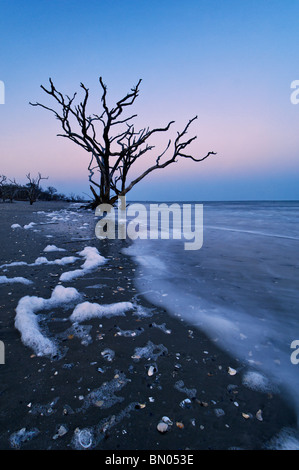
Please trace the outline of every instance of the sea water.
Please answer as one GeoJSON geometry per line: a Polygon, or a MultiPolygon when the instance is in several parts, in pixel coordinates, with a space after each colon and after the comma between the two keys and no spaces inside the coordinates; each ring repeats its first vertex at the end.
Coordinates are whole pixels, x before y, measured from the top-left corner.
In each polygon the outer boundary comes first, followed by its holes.
{"type": "Polygon", "coordinates": [[[203,246],[198,250],[184,250],[184,241],[172,239],[136,239],[126,252],[134,258],[139,267],[136,279],[138,289],[152,302],[165,308],[168,313],[200,329],[232,356],[240,359],[247,373],[247,386],[257,387],[270,383],[274,390],[279,389],[291,400],[299,416],[299,366],[291,362],[291,343],[299,337],[299,202],[258,202],[203,202],[203,246]]]}

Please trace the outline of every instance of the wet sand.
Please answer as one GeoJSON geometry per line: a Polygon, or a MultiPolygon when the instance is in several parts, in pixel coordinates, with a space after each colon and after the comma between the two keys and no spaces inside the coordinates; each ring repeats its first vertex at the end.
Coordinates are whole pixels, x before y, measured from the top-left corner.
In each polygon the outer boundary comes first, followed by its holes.
{"type": "Polygon", "coordinates": [[[93,214],[89,214],[89,226],[83,230],[79,228],[88,219],[72,216],[67,223],[57,220],[54,224],[39,225],[47,221],[45,216],[36,211],[56,211],[67,207],[73,211],[69,204],[36,202],[32,207],[27,203],[1,204],[0,242],[2,247],[0,264],[22,261],[32,263],[38,256],[45,256],[49,259],[75,255],[86,246],[95,246],[108,261],[91,273],[62,285],[75,288],[84,295],[82,300],[102,304],[126,301],[137,303],[148,315],[138,315],[136,311],[127,311],[124,316],[88,320],[80,324],[86,328],[81,335],[68,329],[73,326],[68,319],[73,310],[69,307],[54,309],[41,319],[40,325],[47,336],[57,338],[63,355],[55,358],[39,357],[21,341],[20,332],[14,327],[15,311],[20,299],[25,295],[49,298],[63,272],[80,267],[81,260],[70,266],[47,265],[11,267],[0,273],[9,277],[22,276],[34,282],[30,285],[16,284],[0,284],[1,299],[0,312],[0,339],[5,343],[5,364],[0,366],[0,449],[44,450],[93,449],[105,451],[140,450],[170,450],[181,451],[242,449],[246,450],[263,449],[275,435],[285,428],[296,426],[296,417],[284,396],[255,391],[243,386],[241,375],[244,365],[220,349],[204,335],[193,327],[168,315],[166,311],[148,303],[133,286],[136,267],[130,258],[121,253],[128,242],[95,239],[93,214]],[[43,253],[44,248],[49,243],[68,250],[62,253],[43,253]],[[165,433],[160,433],[156,427],[165,415],[171,421],[165,433]],[[137,348],[141,348],[155,344],[149,357],[139,357],[137,348]],[[22,226],[31,222],[38,224],[27,230],[23,228],[12,229],[11,225],[16,223],[22,226]],[[113,360],[101,353],[108,349],[114,352],[113,360]],[[234,376],[228,373],[229,367],[238,371],[234,376]],[[79,433],[85,429],[89,432],[88,436],[79,433]],[[261,411],[262,421],[255,416],[261,411]],[[153,374],[147,374],[151,365],[153,374]]]}

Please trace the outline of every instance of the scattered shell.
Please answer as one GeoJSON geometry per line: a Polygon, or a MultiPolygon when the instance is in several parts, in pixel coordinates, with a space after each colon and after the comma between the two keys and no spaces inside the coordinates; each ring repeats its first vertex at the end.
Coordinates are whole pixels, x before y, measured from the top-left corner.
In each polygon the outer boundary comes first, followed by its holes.
{"type": "Polygon", "coordinates": [[[65,426],[61,425],[58,429],[57,433],[53,436],[53,438],[54,440],[65,435],[68,431],[68,430],[65,426]]]}
{"type": "Polygon", "coordinates": [[[184,400],[180,402],[180,407],[185,408],[190,408],[191,403],[192,403],[190,399],[188,398],[184,399],[184,400]]]}
{"type": "Polygon", "coordinates": [[[223,409],[219,408],[215,409],[214,411],[217,417],[220,417],[225,415],[225,413],[223,409]]]}
{"type": "Polygon", "coordinates": [[[115,353],[114,351],[108,348],[107,348],[101,352],[102,357],[108,361],[109,362],[110,362],[114,359],[115,353]]]}
{"type": "Polygon", "coordinates": [[[156,371],[157,373],[157,368],[153,366],[150,366],[148,370],[148,376],[152,376],[156,371]]]}
{"type": "Polygon", "coordinates": [[[104,401],[103,400],[99,400],[95,402],[95,406],[97,407],[101,407],[104,403],[104,401]]]}
{"type": "Polygon", "coordinates": [[[135,354],[130,357],[133,359],[138,359],[138,360],[142,357],[140,355],[136,354],[135,354]]]}
{"type": "Polygon", "coordinates": [[[206,402],[203,402],[197,399],[196,401],[199,405],[204,407],[208,407],[210,405],[206,402]]]}
{"type": "Polygon", "coordinates": [[[92,444],[92,436],[91,432],[87,429],[82,429],[84,430],[79,431],[78,438],[78,440],[80,444],[83,448],[89,448],[92,444]]]}
{"type": "Polygon", "coordinates": [[[180,429],[183,429],[184,428],[184,424],[181,422],[176,422],[176,426],[180,429]]]}
{"type": "Polygon", "coordinates": [[[263,421],[262,412],[262,410],[258,410],[256,414],[256,418],[260,421],[263,421]]]}
{"type": "Polygon", "coordinates": [[[243,418],[248,419],[250,418],[250,415],[246,413],[242,413],[243,418]]]}
{"type": "Polygon", "coordinates": [[[161,421],[157,426],[157,430],[161,433],[163,433],[167,432],[168,428],[168,425],[164,422],[161,421]]]}
{"type": "Polygon", "coordinates": [[[229,375],[234,376],[232,375],[236,375],[237,371],[234,369],[230,367],[228,367],[228,371],[229,375]]]}
{"type": "Polygon", "coordinates": [[[169,417],[165,416],[163,416],[162,419],[163,422],[170,426],[174,425],[173,424],[173,423],[170,419],[169,417]]]}

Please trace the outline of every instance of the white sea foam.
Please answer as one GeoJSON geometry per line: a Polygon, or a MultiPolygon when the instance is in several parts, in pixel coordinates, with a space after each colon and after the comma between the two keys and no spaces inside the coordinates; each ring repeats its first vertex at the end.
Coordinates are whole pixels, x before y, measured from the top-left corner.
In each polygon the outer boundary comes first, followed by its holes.
{"type": "Polygon", "coordinates": [[[267,448],[265,449],[276,450],[299,450],[299,435],[298,430],[293,429],[289,428],[284,428],[279,434],[269,441],[265,447],[267,448]]]}
{"type": "Polygon", "coordinates": [[[255,371],[247,371],[243,377],[243,384],[249,388],[253,390],[264,392],[267,392],[274,391],[274,388],[266,377],[260,373],[255,371]]]}
{"type": "Polygon", "coordinates": [[[15,229],[18,228],[22,228],[20,224],[14,224],[10,226],[12,227],[11,228],[15,229]]]}
{"type": "Polygon", "coordinates": [[[28,223],[30,224],[24,225],[24,227],[23,228],[27,230],[27,229],[31,229],[32,227],[36,225],[36,223],[32,222],[28,223]]]}
{"type": "Polygon", "coordinates": [[[27,285],[29,285],[33,283],[33,282],[23,277],[18,277],[8,278],[5,276],[0,276],[0,284],[9,283],[9,284],[14,283],[21,283],[27,285]]]}
{"type": "Polygon", "coordinates": [[[115,316],[124,316],[126,311],[135,307],[131,302],[121,302],[115,303],[108,305],[102,305],[95,303],[91,303],[87,301],[77,305],[74,310],[70,317],[71,322],[80,322],[94,318],[110,317],[115,316]]]}
{"type": "Polygon", "coordinates": [[[69,271],[64,273],[60,276],[60,281],[70,281],[76,278],[81,277],[97,268],[102,265],[107,261],[98,251],[95,247],[86,247],[81,251],[77,253],[82,257],[85,258],[85,262],[83,264],[80,269],[77,269],[73,271],[69,271]]]}
{"type": "Polygon", "coordinates": [[[17,262],[7,263],[0,266],[0,268],[14,267],[17,266],[38,266],[43,264],[50,265],[61,265],[61,266],[74,263],[79,258],[74,256],[67,256],[69,257],[64,257],[60,259],[56,259],[51,261],[49,260],[45,257],[38,257],[33,263],[21,262],[23,261],[17,262]]]}
{"type": "Polygon", "coordinates": [[[55,343],[41,332],[39,325],[38,316],[35,314],[40,311],[58,307],[76,301],[81,297],[79,293],[75,288],[69,287],[66,288],[58,284],[54,289],[50,298],[46,299],[35,296],[28,296],[22,297],[18,303],[16,310],[15,325],[21,334],[22,342],[33,349],[38,356],[53,356],[57,354],[57,347],[55,343]]]}
{"type": "Polygon", "coordinates": [[[55,245],[47,245],[44,249],[43,251],[46,252],[53,252],[57,251],[61,252],[62,251],[66,251],[65,249],[61,248],[59,248],[55,245]]]}
{"type": "Polygon", "coordinates": [[[45,257],[39,257],[36,259],[34,263],[28,265],[31,266],[44,264],[49,265],[58,265],[63,266],[67,264],[71,264],[75,262],[78,258],[79,257],[71,256],[67,256],[69,257],[64,257],[60,259],[57,259],[50,261],[45,257]]]}
{"type": "Polygon", "coordinates": [[[23,262],[19,261],[21,262],[16,262],[8,263],[1,265],[0,268],[4,268],[18,266],[23,266],[28,264],[25,262],[23,262]]]}

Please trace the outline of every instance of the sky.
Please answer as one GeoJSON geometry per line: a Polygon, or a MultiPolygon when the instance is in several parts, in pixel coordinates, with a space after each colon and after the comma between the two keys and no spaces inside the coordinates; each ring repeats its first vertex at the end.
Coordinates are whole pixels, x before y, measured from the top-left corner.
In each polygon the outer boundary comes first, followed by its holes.
{"type": "MultiPolygon", "coordinates": [[[[42,186],[54,186],[59,192],[90,195],[87,169],[90,155],[72,142],[56,135],[61,131],[59,123],[49,111],[30,106],[28,102],[40,102],[49,106],[55,105],[39,86],[47,84],[50,76],[60,92],[70,95],[77,91],[80,98],[80,82],[90,89],[90,112],[101,113],[100,75],[108,88],[107,100],[111,106],[142,79],[139,95],[129,114],[137,113],[136,128],[165,126],[169,121],[175,121],[171,128],[170,138],[183,129],[190,118],[198,116],[190,128],[188,136],[198,136],[190,148],[194,157],[201,157],[211,150],[218,154],[200,163],[182,159],[166,169],[151,173],[128,194],[128,199],[165,201],[276,200],[299,200],[299,104],[291,100],[292,82],[299,79],[298,55],[299,23],[299,0],[152,0],[56,0],[0,0],[0,81],[5,85],[4,103],[0,105],[1,173],[26,184],[26,174],[49,176],[42,186]]],[[[168,136],[163,134],[152,141],[157,151],[168,143],[168,136]]],[[[135,177],[153,161],[148,159],[139,162],[131,177],[135,177]]]]}

